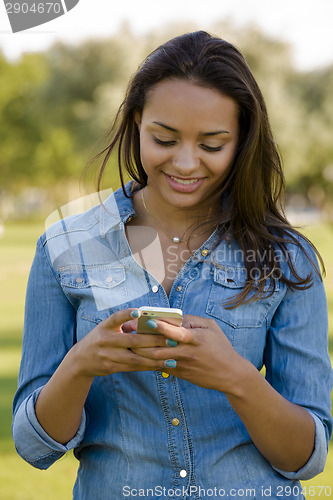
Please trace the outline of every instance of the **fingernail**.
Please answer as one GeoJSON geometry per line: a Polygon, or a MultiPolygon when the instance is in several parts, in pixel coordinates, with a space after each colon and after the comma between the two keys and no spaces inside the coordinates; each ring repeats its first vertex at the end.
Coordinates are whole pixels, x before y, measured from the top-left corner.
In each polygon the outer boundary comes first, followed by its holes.
{"type": "Polygon", "coordinates": [[[154,329],[157,328],[157,324],[154,320],[150,319],[148,319],[146,323],[147,326],[154,329]]]}
{"type": "Polygon", "coordinates": [[[140,311],[137,309],[133,311],[132,310],[131,315],[132,317],[137,318],[140,316],[140,311]]]}
{"type": "Polygon", "coordinates": [[[165,364],[166,367],[170,368],[174,368],[178,365],[177,364],[176,360],[170,359],[168,360],[166,360],[164,364],[165,364]]]}
{"type": "Polygon", "coordinates": [[[166,342],[167,345],[171,347],[176,347],[178,344],[178,342],[172,339],[167,339],[166,342]]]}

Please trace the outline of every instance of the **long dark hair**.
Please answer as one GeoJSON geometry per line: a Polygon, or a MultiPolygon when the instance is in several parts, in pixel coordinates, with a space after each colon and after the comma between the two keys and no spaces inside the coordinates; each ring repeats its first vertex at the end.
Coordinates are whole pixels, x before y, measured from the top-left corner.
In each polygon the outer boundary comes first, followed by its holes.
{"type": "Polygon", "coordinates": [[[254,300],[263,295],[266,282],[272,284],[270,294],[275,290],[275,280],[279,279],[293,289],[304,289],[312,286],[312,272],[302,278],[296,271],[287,245],[291,243],[301,248],[308,258],[319,277],[321,273],[301,242],[307,241],[316,253],[323,267],[322,259],[311,242],[292,227],[286,218],[283,208],[285,184],[280,156],[271,129],[263,96],[253,75],[243,56],[235,46],[204,31],[198,31],[173,38],[153,51],[139,67],[129,83],[125,97],[119,109],[110,132],[111,143],[91,161],[105,154],[99,173],[98,184],[99,190],[104,171],[112,151],[116,148],[118,155],[119,174],[124,193],[124,171],[142,188],[147,184],[147,177],[140,158],[139,132],[135,120],[135,112],[142,113],[148,93],[157,83],[167,79],[183,79],[198,85],[215,89],[236,101],[239,111],[239,140],[233,164],[221,190],[221,201],[227,199],[219,216],[219,225],[222,237],[227,240],[236,240],[243,252],[247,274],[247,283],[241,293],[234,297],[229,306],[234,307],[246,301],[254,300]],[[288,263],[293,279],[288,279],[280,269],[281,254],[288,263]],[[246,257],[251,251],[251,259],[246,257]]]}

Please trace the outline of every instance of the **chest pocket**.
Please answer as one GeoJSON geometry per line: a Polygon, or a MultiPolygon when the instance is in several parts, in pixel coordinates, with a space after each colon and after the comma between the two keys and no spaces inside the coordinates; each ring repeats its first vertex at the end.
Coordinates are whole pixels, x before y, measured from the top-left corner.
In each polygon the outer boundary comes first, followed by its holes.
{"type": "MultiPolygon", "coordinates": [[[[225,302],[227,302],[244,289],[246,285],[246,269],[239,267],[229,267],[225,268],[214,268],[214,278],[207,304],[206,313],[226,323],[235,328],[261,327],[266,318],[269,311],[277,297],[279,288],[279,283],[275,282],[275,291],[271,294],[271,287],[274,288],[272,282],[267,282],[264,288],[265,293],[263,297],[253,302],[243,304],[233,309],[227,309],[225,302]]],[[[252,291],[248,297],[253,297],[256,291],[252,291]]]]}
{"type": "Polygon", "coordinates": [[[59,276],[62,288],[76,308],[79,316],[83,318],[97,323],[109,316],[113,312],[119,309],[127,308],[127,297],[125,269],[120,266],[106,265],[100,266],[71,266],[63,268],[59,271],[59,276]]]}

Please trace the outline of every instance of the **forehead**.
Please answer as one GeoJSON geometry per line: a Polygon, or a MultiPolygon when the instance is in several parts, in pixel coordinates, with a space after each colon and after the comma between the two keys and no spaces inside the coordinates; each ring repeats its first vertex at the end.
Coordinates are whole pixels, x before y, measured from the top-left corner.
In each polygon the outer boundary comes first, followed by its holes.
{"type": "Polygon", "coordinates": [[[237,126],[238,120],[238,105],[233,99],[223,94],[215,88],[207,87],[185,80],[177,79],[169,79],[158,83],[148,92],[142,115],[143,119],[161,121],[177,128],[177,124],[192,120],[201,122],[203,131],[207,127],[211,128],[225,126],[233,127],[237,126]]]}

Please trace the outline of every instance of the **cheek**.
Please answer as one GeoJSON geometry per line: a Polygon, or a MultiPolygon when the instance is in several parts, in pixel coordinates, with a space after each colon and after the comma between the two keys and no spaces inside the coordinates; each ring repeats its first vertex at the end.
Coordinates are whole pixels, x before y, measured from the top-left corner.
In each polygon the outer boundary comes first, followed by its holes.
{"type": "Polygon", "coordinates": [[[163,164],[167,161],[169,156],[167,151],[156,147],[150,143],[143,137],[140,142],[140,155],[142,164],[145,170],[150,170],[159,166],[163,164]]]}
{"type": "Polygon", "coordinates": [[[233,162],[234,157],[234,153],[231,149],[230,151],[224,151],[224,154],[218,159],[217,157],[211,164],[211,168],[217,175],[227,173],[229,170],[233,162]]]}
{"type": "Polygon", "coordinates": [[[146,172],[147,173],[153,169],[156,164],[155,157],[150,153],[145,150],[141,150],[141,160],[143,167],[146,172]]]}
{"type": "Polygon", "coordinates": [[[140,139],[140,154],[141,162],[145,170],[150,168],[149,167],[151,162],[151,158],[150,149],[148,146],[146,138],[141,136],[140,139]]]}

